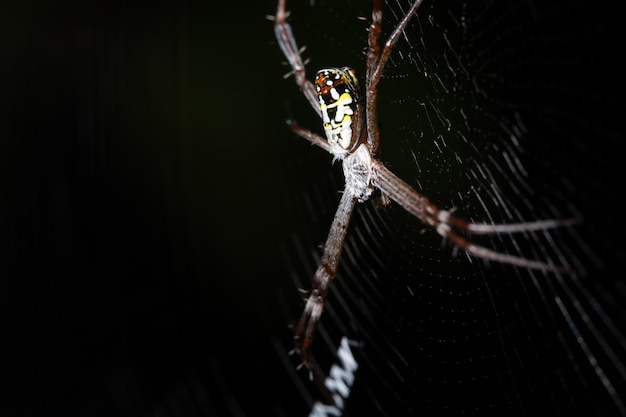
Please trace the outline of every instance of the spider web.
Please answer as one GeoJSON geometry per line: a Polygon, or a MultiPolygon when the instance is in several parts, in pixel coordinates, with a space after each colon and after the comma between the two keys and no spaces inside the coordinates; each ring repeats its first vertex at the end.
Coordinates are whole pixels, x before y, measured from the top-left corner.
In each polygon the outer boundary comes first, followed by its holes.
{"type": "MultiPolygon", "coordinates": [[[[538,414],[565,415],[578,410],[590,415],[626,415],[624,393],[626,377],[622,277],[624,246],[615,235],[621,233],[614,223],[618,195],[611,184],[624,177],[614,153],[623,134],[612,111],[619,101],[613,85],[623,64],[613,49],[616,26],[596,24],[590,14],[606,15],[569,2],[544,6],[526,2],[425,2],[400,39],[380,84],[378,105],[383,163],[441,208],[454,208],[459,216],[476,222],[506,223],[551,218],[582,218],[581,225],[552,231],[474,239],[478,243],[502,251],[584,270],[587,274],[558,276],[472,259],[441,242],[440,238],[396,206],[380,210],[367,203],[358,206],[352,221],[338,275],[331,290],[313,353],[328,371],[342,336],[362,344],[354,350],[359,367],[345,413],[355,416],[375,409],[377,415],[533,415],[538,414]]],[[[313,59],[309,68],[350,65],[363,73],[366,22],[355,17],[370,15],[365,6],[352,3],[341,5],[317,1],[309,7],[289,6],[297,39],[308,47],[304,57],[313,59]]],[[[308,288],[321,251],[310,242],[323,243],[343,182],[336,168],[300,193],[302,207],[296,212],[311,214],[310,223],[297,228],[283,252],[296,288],[308,288]]],[[[391,2],[384,7],[384,33],[389,33],[409,6],[404,2],[391,2]]],[[[302,305],[288,308],[289,321],[296,321],[302,305]]],[[[308,383],[308,401],[319,397],[313,385],[308,383]]]]}
{"type": "MultiPolygon", "coordinates": [[[[299,288],[308,289],[344,183],[339,165],[331,166],[330,157],[289,132],[283,121],[289,117],[321,133],[320,122],[292,81],[280,78],[287,70],[265,14],[275,13],[276,1],[241,3],[165,0],[144,5],[131,2],[13,2],[1,16],[4,93],[0,99],[3,133],[0,143],[0,265],[5,387],[0,398],[0,414],[11,416],[306,416],[323,397],[292,355],[292,329],[304,306],[299,288]]],[[[621,151],[624,65],[618,12],[565,1],[544,6],[525,0],[502,2],[426,1],[399,41],[380,86],[379,109],[383,161],[390,169],[443,208],[456,208],[459,216],[479,222],[504,222],[550,218],[583,218],[581,225],[545,233],[475,238],[478,243],[495,249],[587,270],[586,276],[554,276],[466,257],[395,205],[378,211],[370,203],[357,206],[341,261],[317,334],[313,353],[324,376],[337,364],[348,370],[344,339],[358,366],[345,396],[345,415],[624,415],[625,249],[619,197],[625,179],[621,151]]],[[[290,20],[311,72],[320,67],[351,65],[363,74],[369,1],[288,1],[290,20]]],[[[390,32],[409,4],[391,1],[384,7],[384,33],[390,32]]]]}

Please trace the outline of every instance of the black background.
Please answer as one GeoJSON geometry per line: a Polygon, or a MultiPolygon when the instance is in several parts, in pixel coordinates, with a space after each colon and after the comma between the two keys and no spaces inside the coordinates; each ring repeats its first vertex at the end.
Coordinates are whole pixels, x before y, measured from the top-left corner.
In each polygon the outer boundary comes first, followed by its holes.
{"type": "MultiPolygon", "coordinates": [[[[294,114],[305,126],[317,122],[291,82],[283,80],[282,56],[274,42],[272,24],[264,16],[275,12],[274,2],[132,2],[29,2],[8,6],[1,18],[2,79],[0,150],[1,318],[4,348],[0,413],[7,416],[170,415],[305,415],[314,391],[295,369],[298,361],[285,355],[290,346],[288,323],[296,319],[301,304],[290,275],[300,262],[285,254],[293,241],[302,242],[308,252],[323,240],[340,184],[325,155],[310,151],[288,132],[283,121],[294,114]],[[311,198],[327,206],[307,227],[311,198]]],[[[553,36],[563,35],[569,50],[558,53],[582,63],[573,74],[563,74],[567,85],[579,85],[580,101],[549,97],[573,119],[584,118],[587,128],[582,134],[565,127],[563,136],[535,146],[568,155],[543,167],[546,176],[565,171],[575,186],[569,197],[588,219],[588,244],[604,258],[605,268],[588,285],[603,294],[615,291],[614,305],[604,300],[616,323],[623,323],[623,244],[617,234],[624,231],[618,195],[624,179],[619,145],[623,139],[620,31],[610,10],[590,10],[575,4],[576,23],[553,19],[553,36]],[[595,67],[589,53],[607,58],[595,67]]],[[[554,374],[532,370],[517,392],[534,392],[521,399],[490,399],[498,415],[566,414],[590,403],[589,414],[619,415],[595,373],[583,364],[550,395],[554,374]],[[561,405],[559,412],[541,409],[542,398],[561,405]]],[[[432,415],[491,414],[479,406],[482,390],[472,398],[470,376],[461,392],[412,390],[401,384],[383,389],[377,406],[394,416],[394,407],[432,415]],[[395,390],[402,399],[384,397],[395,390]],[[406,399],[423,391],[424,399],[406,399]]],[[[363,414],[376,394],[376,384],[370,379],[351,405],[353,415],[363,414]]],[[[559,337],[571,338],[572,355],[563,361],[574,369],[581,353],[565,324],[559,337]]],[[[380,298],[391,306],[407,302],[389,287],[380,298]]],[[[318,35],[310,22],[297,35],[318,35]]],[[[624,386],[619,371],[611,379],[624,386]]],[[[308,6],[300,4],[296,8],[304,15],[308,6]]]]}

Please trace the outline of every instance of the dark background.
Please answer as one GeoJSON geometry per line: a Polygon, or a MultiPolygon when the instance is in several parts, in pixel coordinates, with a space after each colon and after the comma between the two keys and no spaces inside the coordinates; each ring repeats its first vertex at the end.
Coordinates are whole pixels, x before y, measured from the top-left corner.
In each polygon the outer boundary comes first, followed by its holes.
{"type": "MultiPolygon", "coordinates": [[[[274,1],[238,2],[163,1],[138,3],[104,2],[24,2],[6,7],[0,18],[1,85],[0,180],[0,290],[3,357],[0,414],[10,416],[124,416],[137,415],[184,416],[305,415],[316,392],[303,373],[296,373],[297,359],[289,357],[291,324],[302,306],[295,285],[307,279],[314,264],[309,255],[323,241],[341,185],[337,169],[329,169],[329,158],[291,136],[283,121],[293,116],[312,128],[318,122],[286,74],[267,14],[275,13],[274,1]]],[[[549,181],[557,172],[573,184],[563,203],[582,212],[586,225],[581,234],[602,262],[591,263],[592,274],[582,285],[609,316],[598,320],[603,368],[619,392],[611,398],[565,320],[545,319],[556,328],[513,327],[504,333],[521,335],[516,349],[504,341],[506,352],[520,352],[523,378],[513,387],[518,368],[500,361],[464,365],[454,383],[429,380],[433,356],[412,357],[400,379],[365,370],[348,409],[351,415],[411,413],[433,415],[565,415],[576,409],[592,415],[620,415],[614,398],[623,399],[624,373],[610,364],[611,351],[623,360],[624,342],[616,332],[624,322],[624,229],[619,192],[623,187],[623,94],[621,40],[623,33],[612,12],[563,3],[556,6],[550,22],[538,22],[538,37],[562,40],[554,56],[571,58],[572,72],[531,75],[542,86],[561,81],[567,90],[539,88],[522,96],[530,110],[534,101],[556,111],[552,126],[547,111],[529,111],[530,122],[547,128],[528,148],[545,154],[531,169],[549,181]],[[568,118],[576,127],[562,125],[568,118]]],[[[354,291],[383,318],[378,329],[382,347],[362,353],[369,369],[385,369],[389,349],[423,352],[427,343],[407,337],[406,328],[438,332],[437,322],[414,317],[414,303],[401,291],[415,267],[411,264],[385,270],[396,278],[354,291]]],[[[300,15],[302,45],[343,40],[340,35],[325,36],[323,19],[305,24],[309,3],[288,6],[300,15]]],[[[381,256],[401,263],[409,259],[393,253],[407,242],[390,243],[381,256]]],[[[392,212],[387,239],[408,219],[392,212]]],[[[364,240],[353,240],[348,265],[357,261],[364,240]]],[[[444,252],[419,269],[436,271],[449,252],[444,252]]],[[[535,59],[538,68],[554,68],[545,49],[535,59]]],[[[426,292],[418,300],[437,305],[437,295],[426,292]]],[[[481,350],[480,340],[451,350],[481,350]]],[[[484,294],[468,302],[486,305],[494,301],[484,294]]],[[[451,284],[450,292],[461,293],[466,281],[451,284]]],[[[428,236],[425,246],[442,247],[436,237],[428,236]]],[[[365,230],[366,221],[357,216],[354,230],[365,230]]],[[[353,12],[336,6],[331,10],[341,17],[353,12]]],[[[364,25],[345,26],[347,37],[364,25]]],[[[585,341],[597,341],[597,334],[584,334],[585,341]]],[[[446,363],[446,352],[437,352],[437,360],[446,363]]],[[[484,333],[479,324],[465,332],[484,333]]],[[[482,267],[467,276],[483,276],[482,267]]],[[[509,304],[506,294],[498,308],[509,304]]],[[[577,297],[591,297],[583,290],[577,297]]]]}

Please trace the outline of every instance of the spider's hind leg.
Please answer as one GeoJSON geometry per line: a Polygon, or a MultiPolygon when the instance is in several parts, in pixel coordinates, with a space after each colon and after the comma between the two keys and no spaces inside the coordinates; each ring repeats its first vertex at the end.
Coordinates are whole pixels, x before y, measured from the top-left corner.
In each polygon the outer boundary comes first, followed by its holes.
{"type": "Polygon", "coordinates": [[[573,218],[571,219],[550,219],[519,223],[496,224],[478,223],[472,223],[452,215],[451,211],[439,210],[438,215],[438,220],[459,229],[475,234],[491,234],[514,233],[520,233],[532,231],[545,230],[574,225],[580,223],[580,219],[573,218]]]}
{"type": "Polygon", "coordinates": [[[304,310],[300,318],[294,337],[294,344],[306,367],[311,370],[310,352],[317,323],[323,311],[324,302],[327,296],[329,287],[336,274],[351,215],[357,199],[348,192],[344,192],[329,232],[324,248],[322,259],[314,275],[311,293],[307,300],[304,310]]]}
{"type": "MultiPolygon", "coordinates": [[[[303,312],[298,323],[294,337],[295,350],[300,356],[302,360],[302,364],[311,370],[310,352],[317,323],[322,313],[327,291],[323,291],[324,295],[322,296],[316,287],[308,298],[303,312]]],[[[316,274],[316,281],[318,276],[319,268],[316,274]]],[[[327,277],[326,280],[331,281],[327,277]]]]}
{"type": "Polygon", "coordinates": [[[566,226],[576,223],[576,220],[546,220],[526,223],[504,224],[475,224],[451,215],[448,211],[439,209],[420,194],[390,171],[380,162],[376,160],[376,175],[374,179],[374,186],[378,188],[406,210],[437,231],[438,234],[447,239],[457,247],[476,257],[535,270],[557,273],[570,273],[583,274],[583,272],[570,268],[499,252],[473,243],[463,236],[455,232],[454,229],[479,234],[492,234],[536,231],[566,226]]]}

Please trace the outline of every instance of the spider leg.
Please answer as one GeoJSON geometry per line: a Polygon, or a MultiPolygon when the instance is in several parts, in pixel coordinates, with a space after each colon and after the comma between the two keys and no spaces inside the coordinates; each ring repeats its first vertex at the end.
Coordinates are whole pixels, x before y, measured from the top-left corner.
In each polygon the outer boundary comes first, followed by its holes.
{"type": "Polygon", "coordinates": [[[374,73],[380,60],[380,48],[379,41],[382,23],[382,0],[373,0],[372,17],[369,29],[368,40],[368,45],[366,65],[366,120],[367,140],[370,151],[374,158],[378,157],[379,147],[379,137],[377,115],[377,87],[378,81],[375,80],[374,73]]]}
{"type": "Polygon", "coordinates": [[[404,30],[410,20],[416,12],[418,7],[420,6],[423,0],[416,0],[400,22],[398,24],[385,43],[372,76],[372,84],[375,89],[380,79],[387,61],[392,51],[394,46],[403,30],[404,30]]]}
{"type": "Polygon", "coordinates": [[[416,0],[413,4],[410,9],[396,27],[385,43],[381,52],[379,41],[382,23],[382,0],[373,0],[372,20],[369,29],[366,80],[366,109],[367,139],[370,151],[375,158],[379,153],[379,137],[376,106],[377,100],[377,86],[381,78],[383,70],[396,42],[410,20],[423,0],[416,0]]]}
{"type": "Polygon", "coordinates": [[[279,0],[277,13],[274,19],[275,23],[275,35],[279,45],[283,53],[287,59],[294,75],[296,82],[315,111],[321,117],[319,105],[318,96],[313,84],[306,78],[305,66],[300,55],[300,50],[298,47],[290,25],[286,21],[288,14],[285,10],[285,0],[279,0]]]}
{"type": "Polygon", "coordinates": [[[440,210],[438,217],[442,221],[456,228],[476,234],[490,234],[513,233],[520,233],[539,230],[545,230],[553,228],[568,226],[580,223],[580,220],[576,218],[559,220],[551,219],[520,223],[498,224],[478,224],[469,222],[451,215],[448,211],[440,210]]]}
{"type": "Polygon", "coordinates": [[[313,144],[318,146],[328,152],[332,154],[329,144],[327,140],[321,136],[301,126],[296,122],[292,121],[288,121],[288,123],[294,133],[303,138],[306,139],[313,144]]]}
{"type": "Polygon", "coordinates": [[[495,251],[472,243],[463,237],[453,232],[448,224],[440,223],[437,227],[437,231],[440,235],[449,239],[456,246],[472,255],[485,259],[507,264],[518,266],[525,268],[558,273],[581,273],[578,271],[574,271],[568,268],[562,266],[554,265],[539,261],[529,259],[495,251]]]}
{"type": "Polygon", "coordinates": [[[452,216],[447,211],[439,209],[426,198],[416,191],[390,171],[379,161],[374,161],[374,168],[373,185],[378,188],[406,210],[428,225],[434,228],[442,236],[449,239],[456,246],[474,256],[502,263],[543,271],[548,271],[558,273],[580,273],[569,268],[498,252],[473,243],[453,231],[453,226],[463,230],[481,233],[508,233],[547,229],[572,224],[572,220],[559,221],[555,220],[549,220],[526,223],[519,223],[507,225],[496,225],[474,224],[452,216]]]}
{"type": "Polygon", "coordinates": [[[352,212],[356,203],[356,198],[348,192],[344,192],[337,210],[328,236],[325,245],[321,262],[314,275],[312,289],[297,327],[294,339],[296,350],[302,358],[303,364],[311,370],[310,351],[317,323],[322,313],[330,282],[335,278],[339,261],[352,212]]]}

